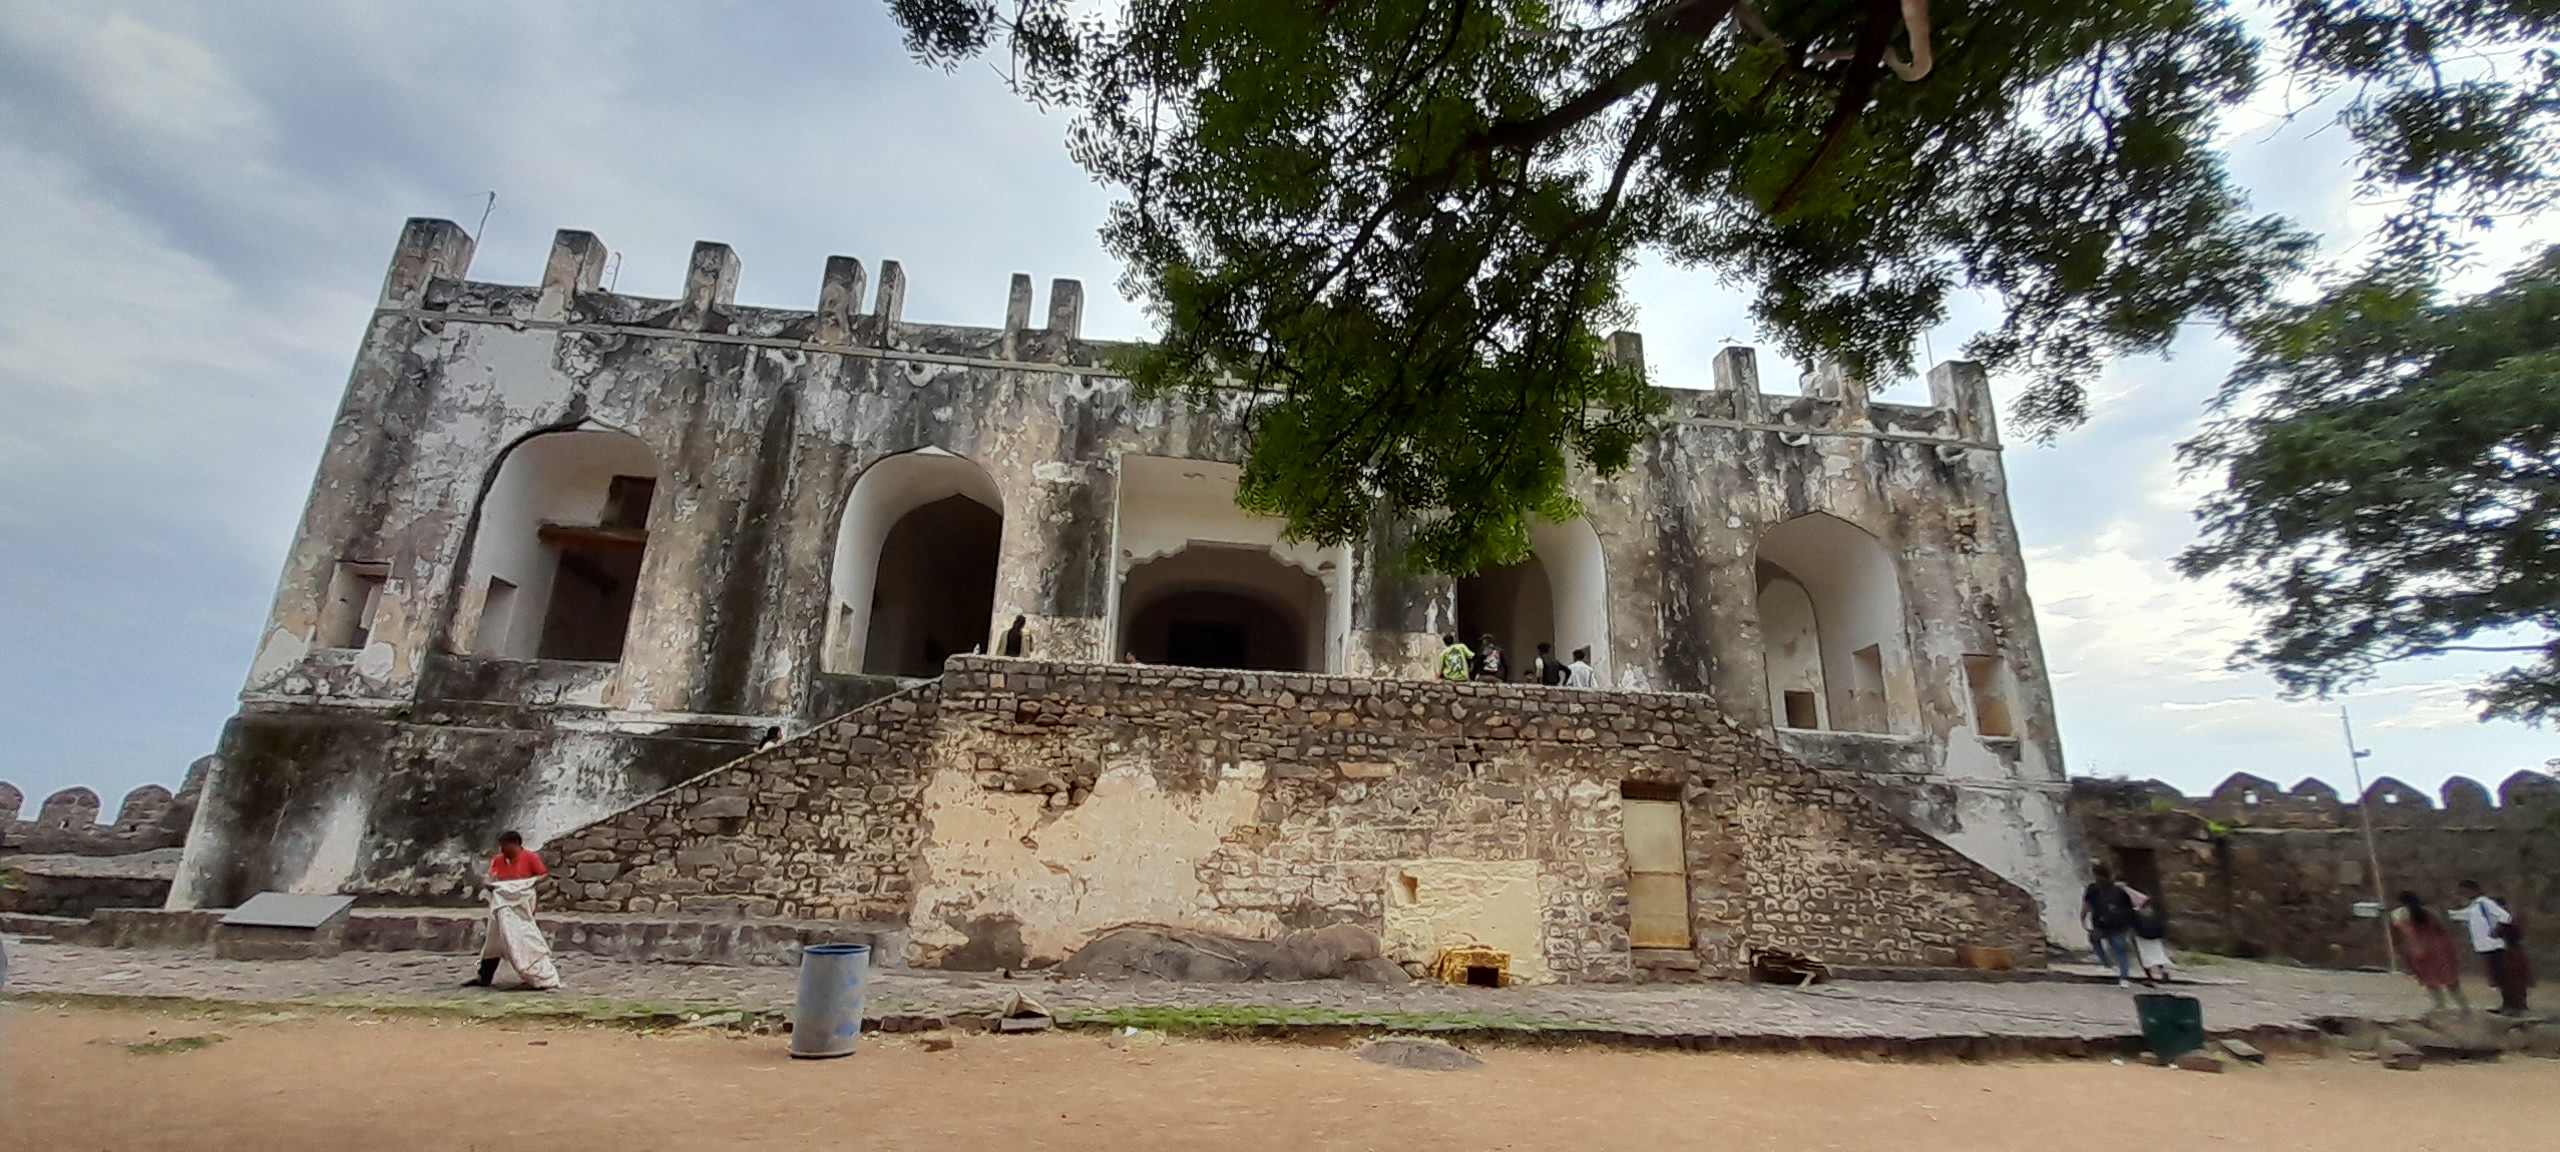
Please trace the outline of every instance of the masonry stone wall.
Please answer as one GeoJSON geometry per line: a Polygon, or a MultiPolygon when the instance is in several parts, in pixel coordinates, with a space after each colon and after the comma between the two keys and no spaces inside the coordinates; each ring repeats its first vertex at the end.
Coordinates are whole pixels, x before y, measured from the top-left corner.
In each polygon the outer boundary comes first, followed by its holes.
{"type": "Polygon", "coordinates": [[[126,794],[112,820],[101,822],[102,803],[96,792],[83,786],[58,790],[43,801],[32,818],[21,818],[26,796],[16,786],[0,780],[0,855],[23,853],[89,856],[116,856],[175,847],[184,843],[209,758],[193,765],[176,795],[161,785],[144,785],[126,794]]]}
{"type": "Polygon", "coordinates": [[[1850,779],[1809,767],[1715,712],[1704,697],[958,657],[938,683],[874,705],[550,842],[563,897],[587,911],[722,911],[907,922],[917,963],[987,967],[1055,962],[1103,929],[1143,921],[1261,936],[1342,921],[1379,930],[1400,874],[1439,861],[1530,861],[1536,868],[1535,970],[1564,980],[1618,979],[1633,973],[1620,801],[1624,790],[1683,801],[1696,965],[1738,975],[1756,951],[1776,949],[1853,965],[1945,963],[1959,944],[2009,945],[2031,963],[2042,958],[2038,910],[2029,895],[1870,800],[1850,779]]]}
{"type": "Polygon", "coordinates": [[[2190,797],[2159,781],[2074,780],[2071,811],[2097,861],[2164,896],[2173,942],[2222,954],[2284,958],[2321,966],[2378,967],[2387,961],[2382,925],[2357,914],[2357,904],[2376,900],[2373,860],[2379,859],[2384,898],[2413,890],[2438,910],[2453,905],[2458,882],[2475,878],[2525,920],[2528,954],[2539,972],[2560,971],[2560,783],[2541,773],[2517,772],[2492,793],[2474,780],[2455,777],[2442,786],[2441,802],[2391,778],[2376,780],[2358,800],[2346,801],[2317,779],[2290,788],[2245,773],[2233,776],[2207,796],[2190,797]],[[2375,831],[2370,855],[2362,830],[2367,810],[2375,831]]]}

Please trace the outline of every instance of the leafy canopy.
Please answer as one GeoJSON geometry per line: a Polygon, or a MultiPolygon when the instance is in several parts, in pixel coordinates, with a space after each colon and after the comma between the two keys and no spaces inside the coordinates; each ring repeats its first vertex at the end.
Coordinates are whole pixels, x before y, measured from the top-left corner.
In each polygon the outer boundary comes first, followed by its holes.
{"type": "Polygon", "coordinates": [[[1458,574],[1526,552],[1526,516],[1569,517],[1568,457],[1606,475],[1625,466],[1656,405],[1636,366],[1609,357],[1602,335],[1629,317],[1621,280],[1637,253],[1654,249],[1752,290],[1759,322],[1785,351],[1873,381],[1906,372],[1917,336],[1943,319],[1950,292],[1982,289],[2005,303],[2005,319],[1967,351],[2030,384],[2017,414],[2040,436],[2085,418],[2085,383],[2109,356],[2161,349],[2191,317],[2236,323],[2301,266],[2308,240],[2279,218],[2252,215],[2230,178],[2216,135],[2223,111],[2257,91],[2271,68],[2312,93],[2337,87],[2372,189],[2405,194],[2393,236],[2402,254],[2443,251],[2469,219],[2543,195],[2554,68],[2474,66],[2480,48],[2548,34],[2560,0],[2295,1],[2280,8],[2268,40],[2213,0],[888,0],[918,58],[941,67],[984,57],[1031,100],[1072,109],[1071,154],[1120,193],[1102,235],[1165,332],[1125,364],[1139,389],[1237,406],[1252,436],[1239,499],[1304,538],[1342,542],[1385,514],[1418,523],[1412,560],[1458,574]]]}
{"type": "Polygon", "coordinates": [[[2267,622],[2240,654],[2297,691],[2326,691],[2367,678],[2384,661],[2455,651],[2538,653],[2540,659],[2494,674],[2472,696],[2487,715],[2538,722],[2560,712],[2560,247],[2512,272],[2499,287],[2469,300],[2444,304],[2428,286],[2384,271],[2365,276],[2310,304],[2277,309],[2249,331],[2252,350],[2229,387],[2250,402],[2183,447],[2190,463],[2221,473],[2228,485],[2202,508],[2204,539],[2179,559],[2186,573],[2224,575],[2267,622]]]}

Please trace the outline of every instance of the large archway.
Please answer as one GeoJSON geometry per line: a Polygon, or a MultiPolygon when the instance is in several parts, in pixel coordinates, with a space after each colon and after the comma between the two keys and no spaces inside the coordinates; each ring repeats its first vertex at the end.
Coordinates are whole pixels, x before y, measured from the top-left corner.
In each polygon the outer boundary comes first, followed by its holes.
{"type": "MultiPolygon", "coordinates": [[[[530,436],[508,450],[480,505],[471,542],[454,648],[490,658],[612,662],[621,659],[646,549],[659,464],[645,443],[626,432],[591,425],[530,436]]],[[[351,606],[359,632],[369,626],[356,597],[333,588],[333,602],[351,606]]],[[[353,582],[380,578],[356,571],[353,582]]],[[[350,584],[349,573],[342,571],[338,584],[350,584]]]]}
{"type": "Polygon", "coordinates": [[[1148,661],[1273,670],[1339,671],[1351,623],[1345,549],[1285,538],[1281,519],[1244,512],[1235,502],[1240,470],[1233,464],[1185,458],[1127,455],[1120,458],[1111,654],[1148,661]]]}
{"type": "Polygon", "coordinates": [[[1143,663],[1275,671],[1322,671],[1324,664],[1323,630],[1328,602],[1322,580],[1253,546],[1194,543],[1177,552],[1134,566],[1121,585],[1121,651],[1143,663]]]}
{"type": "Polygon", "coordinates": [[[1833,516],[1815,512],[1769,528],[1759,543],[1755,572],[1770,710],[1777,726],[1882,733],[1912,731],[1916,712],[1899,569],[1893,555],[1872,534],[1833,516]]]}
{"type": "Polygon", "coordinates": [[[867,469],[854,486],[841,521],[831,575],[831,594],[821,667],[824,671],[918,677],[938,675],[946,656],[983,649],[989,638],[1002,524],[1002,498],[992,479],[973,462],[938,449],[928,448],[887,458],[867,469]]]}
{"type": "Polygon", "coordinates": [[[1579,518],[1564,524],[1531,522],[1532,552],[1520,562],[1461,579],[1456,586],[1455,620],[1461,638],[1472,648],[1489,632],[1509,657],[1507,679],[1527,680],[1538,643],[1550,644],[1556,661],[1568,661],[1576,649],[1589,647],[1594,668],[1602,684],[1610,683],[1605,567],[1595,529],[1579,518]]]}

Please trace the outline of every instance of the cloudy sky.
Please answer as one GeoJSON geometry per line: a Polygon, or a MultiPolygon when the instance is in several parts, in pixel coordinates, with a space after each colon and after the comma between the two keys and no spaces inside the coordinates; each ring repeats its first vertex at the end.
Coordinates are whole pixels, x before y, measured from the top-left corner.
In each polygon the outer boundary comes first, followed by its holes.
{"type": "MultiPolygon", "coordinates": [[[[1109,290],[1118,271],[1093,238],[1108,197],[1064,156],[1061,121],[1020,104],[983,68],[945,75],[910,64],[873,0],[799,0],[723,6],[650,2],[182,4],[0,0],[0,765],[30,798],[85,783],[110,799],[144,782],[174,783],[230,713],[350,360],[402,218],[440,215],[476,228],[489,190],[498,192],[472,272],[482,280],[533,282],[554,228],[594,230],[620,255],[620,289],[673,296],[693,240],[728,241],[743,257],[742,302],[809,308],[827,254],[904,261],[912,320],[999,323],[1009,272],[1084,279],[1091,336],[1143,335],[1144,314],[1109,290]]],[[[2119,365],[2091,424],[2050,448],[2012,447],[2008,464],[2072,770],[2208,787],[2232,771],[2346,781],[2335,703],[2279,700],[2266,678],[2223,666],[2247,622],[2220,589],[2176,579],[2167,561],[2190,537],[2193,500],[2170,456],[2229,363],[2228,349],[2199,330],[2167,358],[2119,365]]],[[[2428,788],[2455,773],[2490,781],[2560,754],[2551,732],[2472,720],[2462,689],[2484,666],[2448,660],[2406,668],[2348,698],[2373,770],[2428,788]]],[[[2347,201],[2339,142],[2269,107],[2235,127],[2239,160],[2260,200],[2351,242],[2369,212],[2347,201]]],[[[1665,385],[1702,387],[1714,348],[1753,339],[1740,297],[1705,274],[1648,265],[1634,284],[1651,362],[1665,385]]],[[[1983,320],[1977,305],[1931,341],[1943,357],[1983,320]]]]}

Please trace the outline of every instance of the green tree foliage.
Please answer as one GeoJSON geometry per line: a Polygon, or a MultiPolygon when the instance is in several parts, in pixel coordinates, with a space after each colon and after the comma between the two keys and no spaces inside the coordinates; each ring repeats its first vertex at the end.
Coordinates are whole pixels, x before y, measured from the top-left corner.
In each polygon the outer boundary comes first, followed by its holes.
{"type": "Polygon", "coordinates": [[[2474,299],[2444,304],[2426,284],[2381,271],[2341,286],[2314,303],[2275,310],[2248,330],[2251,350],[2226,392],[2235,410],[2183,447],[2191,464],[2220,473],[2227,485],[2202,508],[2203,539],[2178,561],[2187,574],[2227,576],[2244,601],[2267,614],[2260,632],[2240,653],[2293,690],[2323,692],[2365,679],[2384,661],[2456,651],[2535,653],[2540,657],[2491,676],[2472,695],[2486,715],[2538,722],[2560,712],[2560,248],[2553,248],[2474,299]]]}
{"type": "Polygon", "coordinates": [[[1918,335],[1944,319],[1949,293],[1977,289],[2003,301],[2006,317],[1967,351],[2029,384],[2018,415],[2039,436],[2083,420],[2086,381],[2109,356],[2162,349],[2189,318],[2238,321],[2301,267],[2308,241],[2284,221],[2251,213],[2229,177],[2216,137],[2223,111],[2257,91],[2271,67],[2312,94],[2336,86],[2375,189],[2405,191],[2403,251],[2450,243],[2442,217],[2511,208],[2535,195],[2548,143],[2552,69],[2473,67],[2478,48],[2549,33],[2557,0],[2419,0],[2390,6],[2299,0],[2278,11],[2274,47],[2214,0],[888,0],[918,58],[943,67],[985,58],[1031,99],[1072,110],[1071,154],[1121,194],[1102,232],[1165,333],[1125,365],[1140,388],[1233,407],[1253,434],[1240,499],[1306,538],[1340,542],[1386,513],[1419,523],[1415,561],[1457,573],[1524,553],[1528,515],[1569,516],[1568,459],[1608,474],[1626,465],[1655,405],[1638,371],[1607,356],[1602,334],[1627,320],[1622,275],[1648,249],[1750,289],[1762,327],[1793,357],[1837,361],[1862,380],[1905,373],[1918,335]]]}

